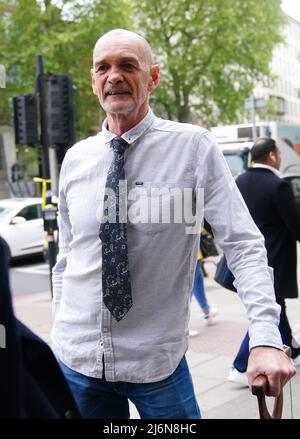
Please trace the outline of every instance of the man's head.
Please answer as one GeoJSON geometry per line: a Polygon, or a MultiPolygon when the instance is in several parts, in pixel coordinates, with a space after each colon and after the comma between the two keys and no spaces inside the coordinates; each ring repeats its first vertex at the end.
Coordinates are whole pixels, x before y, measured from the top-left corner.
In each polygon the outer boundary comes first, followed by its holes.
{"type": "Polygon", "coordinates": [[[144,38],[133,32],[122,29],[115,29],[103,35],[96,43],[93,54],[93,67],[91,71],[93,91],[98,97],[101,105],[107,114],[113,117],[124,117],[138,121],[142,119],[148,110],[148,102],[149,94],[157,87],[159,80],[159,65],[152,65],[152,52],[148,43],[144,38]]]}
{"type": "Polygon", "coordinates": [[[270,138],[259,138],[254,144],[251,150],[251,155],[252,159],[255,163],[259,163],[268,165],[273,167],[279,170],[281,162],[281,154],[280,150],[276,144],[275,140],[270,138]]]}

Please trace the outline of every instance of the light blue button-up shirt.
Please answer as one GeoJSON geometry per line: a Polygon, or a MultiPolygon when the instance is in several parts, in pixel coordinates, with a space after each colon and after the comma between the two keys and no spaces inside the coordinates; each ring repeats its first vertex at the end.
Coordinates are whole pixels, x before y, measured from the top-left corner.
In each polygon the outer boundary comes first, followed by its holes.
{"type": "Polygon", "coordinates": [[[105,121],[101,132],[78,143],[68,150],[61,168],[59,202],[59,255],[53,271],[53,300],[54,322],[52,333],[54,348],[61,361],[74,370],[91,377],[102,377],[104,357],[105,376],[108,381],[123,381],[141,383],[160,381],[170,375],[176,368],[188,347],[188,328],[191,291],[199,242],[199,233],[187,233],[188,215],[181,222],[175,214],[170,215],[171,221],[160,218],[159,209],[171,200],[167,191],[175,190],[170,206],[176,205],[185,189],[192,195],[191,202],[195,208],[196,189],[204,194],[205,218],[211,224],[216,240],[227,256],[228,264],[235,276],[238,292],[245,306],[250,323],[250,346],[267,345],[282,348],[281,339],[277,328],[280,309],[275,300],[272,269],[268,267],[263,238],[253,221],[231,175],[221,151],[208,131],[195,125],[177,123],[157,118],[150,110],[141,122],[122,136],[130,145],[125,153],[125,170],[128,192],[128,214],[127,233],[133,305],[124,318],[117,323],[102,302],[102,252],[99,229],[103,213],[103,201],[107,173],[113,157],[110,142],[115,135],[107,130],[105,121]],[[137,188],[143,190],[137,200],[135,194],[137,188]]]}

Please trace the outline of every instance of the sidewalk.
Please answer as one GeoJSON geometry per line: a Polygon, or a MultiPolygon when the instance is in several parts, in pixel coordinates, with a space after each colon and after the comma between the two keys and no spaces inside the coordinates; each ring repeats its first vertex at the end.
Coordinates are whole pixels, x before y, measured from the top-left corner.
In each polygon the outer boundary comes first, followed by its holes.
{"type": "MultiPolygon", "coordinates": [[[[187,359],[190,366],[196,393],[203,417],[207,419],[251,419],[258,418],[258,411],[256,399],[247,388],[242,388],[236,384],[227,381],[227,376],[234,357],[247,328],[247,321],[243,306],[236,294],[220,287],[213,281],[212,276],[214,265],[207,262],[206,267],[210,276],[205,281],[207,296],[210,304],[218,308],[218,313],[212,326],[206,326],[199,306],[193,299],[192,303],[190,327],[199,331],[199,335],[190,338],[190,345],[187,354],[187,359]]],[[[14,305],[17,316],[35,332],[50,344],[51,312],[51,304],[50,291],[33,295],[15,298],[14,305]]],[[[287,311],[291,325],[300,339],[300,299],[287,300],[287,311]]],[[[300,420],[300,367],[292,382],[292,394],[294,418],[300,420]]],[[[285,388],[283,418],[291,419],[290,388],[288,384],[285,388]]],[[[131,407],[131,418],[139,418],[135,408],[131,407]]]]}

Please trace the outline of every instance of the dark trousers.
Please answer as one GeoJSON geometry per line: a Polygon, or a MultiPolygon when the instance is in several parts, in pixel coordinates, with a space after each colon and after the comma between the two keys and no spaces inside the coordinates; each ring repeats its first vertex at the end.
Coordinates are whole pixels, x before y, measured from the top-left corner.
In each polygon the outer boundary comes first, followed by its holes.
{"type": "MultiPolygon", "coordinates": [[[[291,347],[292,353],[292,358],[296,358],[300,353],[300,347],[295,346],[295,342],[293,338],[291,329],[286,313],[286,307],[284,298],[276,298],[277,303],[281,306],[280,320],[279,325],[279,329],[281,336],[283,344],[291,347]]],[[[247,332],[241,344],[237,355],[234,360],[233,365],[238,371],[243,372],[247,370],[249,354],[249,336],[248,332],[247,332]]]]}

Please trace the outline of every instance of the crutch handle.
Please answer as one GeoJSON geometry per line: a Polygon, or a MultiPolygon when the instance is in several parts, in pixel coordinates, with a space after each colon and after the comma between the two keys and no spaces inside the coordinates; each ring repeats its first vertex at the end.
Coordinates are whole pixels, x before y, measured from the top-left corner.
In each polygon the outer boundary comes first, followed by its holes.
{"type": "Polygon", "coordinates": [[[266,404],[266,400],[265,398],[269,385],[268,381],[267,376],[263,375],[258,375],[255,379],[252,384],[251,390],[253,395],[254,395],[258,398],[259,414],[261,419],[281,419],[282,415],[283,405],[283,392],[281,389],[280,395],[275,398],[274,406],[273,410],[272,415],[270,414],[266,404]]]}

